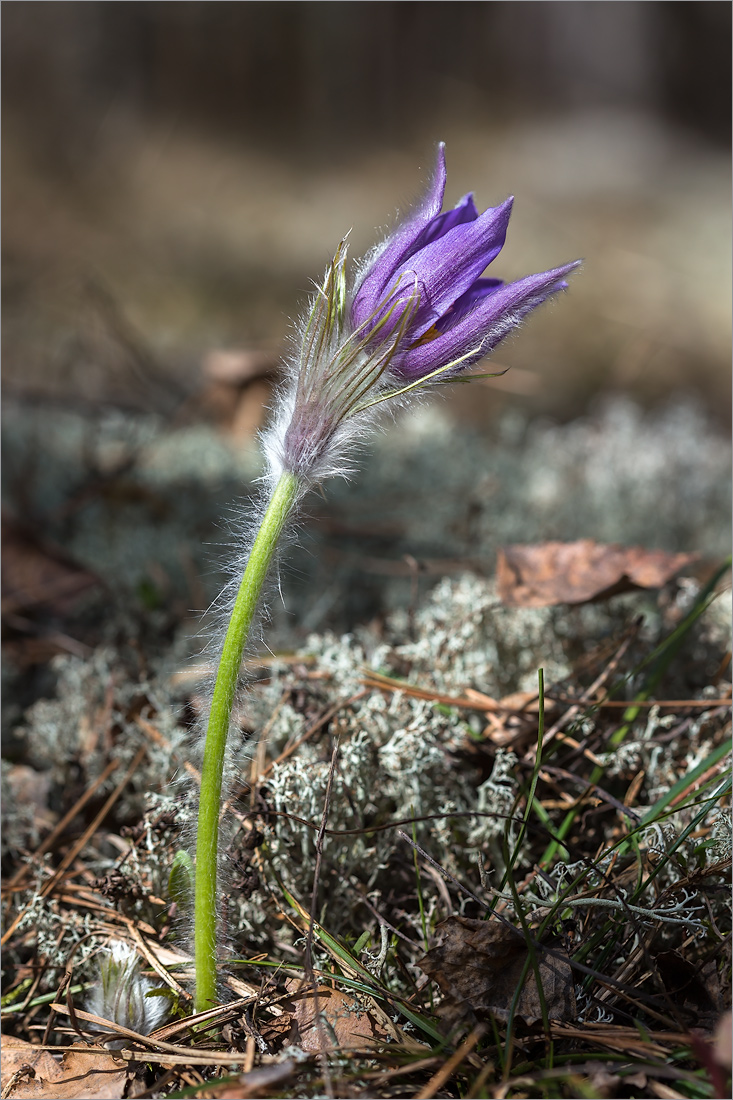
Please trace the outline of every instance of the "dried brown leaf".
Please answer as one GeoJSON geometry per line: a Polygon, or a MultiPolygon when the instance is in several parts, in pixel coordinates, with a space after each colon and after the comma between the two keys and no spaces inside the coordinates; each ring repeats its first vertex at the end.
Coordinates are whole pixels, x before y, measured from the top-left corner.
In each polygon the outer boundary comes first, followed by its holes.
{"type": "Polygon", "coordinates": [[[500,599],[509,606],[536,607],[562,603],[577,604],[599,599],[637,588],[659,588],[699,557],[695,554],[683,553],[672,554],[659,550],[601,544],[589,539],[568,543],[552,541],[535,545],[516,545],[500,548],[497,557],[497,582],[500,599]]]}
{"type": "Polygon", "coordinates": [[[233,441],[244,444],[254,438],[261,427],[265,418],[268,404],[272,391],[270,385],[262,379],[249,385],[235,401],[233,410],[233,414],[229,427],[229,433],[233,441]]]}
{"type": "MultiPolygon", "coordinates": [[[[439,941],[418,964],[437,983],[446,998],[443,1013],[451,1025],[465,1017],[484,1020],[492,1017],[506,1022],[528,955],[525,939],[520,932],[500,922],[476,920],[452,915],[438,926],[439,941]]],[[[568,1023],[575,1018],[575,1002],[570,964],[539,950],[539,972],[549,1019],[568,1023]]],[[[530,969],[517,1004],[516,1016],[530,1026],[542,1019],[542,1010],[534,971],[530,969]]]]}
{"type": "Polygon", "coordinates": [[[721,1066],[731,1071],[733,1060],[733,1019],[730,1009],[719,1020],[714,1033],[713,1045],[715,1061],[721,1066]]]}
{"type": "Polygon", "coordinates": [[[621,1082],[621,1077],[617,1074],[608,1073],[606,1069],[601,1068],[590,1074],[589,1083],[597,1096],[611,1100],[618,1095],[621,1082]]]}
{"type": "Polygon", "coordinates": [[[277,365],[277,357],[268,351],[259,349],[212,349],[204,357],[202,367],[204,375],[212,381],[233,386],[242,386],[254,379],[273,372],[277,365]]]}
{"type": "Polygon", "coordinates": [[[286,984],[294,996],[291,1008],[293,1028],[297,1035],[291,1035],[291,1041],[310,1051],[330,1051],[335,1049],[372,1047],[392,1041],[395,1036],[388,1028],[382,1013],[366,999],[323,986],[318,987],[317,992],[307,986],[303,989],[297,979],[290,979],[286,984]]]}
{"type": "Polygon", "coordinates": [[[50,1053],[20,1039],[4,1037],[2,1055],[2,1093],[10,1100],[30,1100],[35,1097],[50,1100],[119,1100],[123,1097],[128,1074],[126,1068],[121,1068],[111,1054],[93,1053],[80,1043],[64,1053],[59,1062],[50,1053]]]}

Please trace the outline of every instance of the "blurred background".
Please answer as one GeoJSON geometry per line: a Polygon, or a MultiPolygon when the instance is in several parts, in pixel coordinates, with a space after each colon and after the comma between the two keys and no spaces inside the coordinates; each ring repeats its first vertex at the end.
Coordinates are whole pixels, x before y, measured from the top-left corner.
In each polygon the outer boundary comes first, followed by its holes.
{"type": "Polygon", "coordinates": [[[6,548],[4,607],[12,660],[23,669],[55,652],[93,645],[105,631],[78,612],[90,590],[180,623],[188,610],[205,607],[222,579],[216,564],[235,498],[246,503],[261,467],[257,444],[289,322],[346,230],[357,258],[420,192],[431,170],[437,140],[447,142],[449,203],[473,189],[479,209],[517,196],[507,244],[491,272],[508,280],[582,256],[586,263],[568,293],[533,316],[518,336],[496,349],[493,369],[513,368],[503,378],[454,388],[385,431],[356,483],[332,485],[312,504],[303,539],[283,575],[288,615],[275,608],[274,639],[328,626],[339,629],[415,599],[416,585],[468,566],[490,573],[500,541],[586,537],[717,554],[729,542],[730,263],[730,5],[722,2],[170,2],[14,2],[2,4],[4,485],[6,548]]]}

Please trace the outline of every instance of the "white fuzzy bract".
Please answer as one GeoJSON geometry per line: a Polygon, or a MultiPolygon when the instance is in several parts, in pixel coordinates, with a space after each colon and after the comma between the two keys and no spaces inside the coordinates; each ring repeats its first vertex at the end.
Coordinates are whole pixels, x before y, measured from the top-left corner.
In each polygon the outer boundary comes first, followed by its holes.
{"type": "Polygon", "coordinates": [[[168,1001],[162,997],[147,995],[157,986],[140,973],[140,959],[134,948],[122,941],[113,941],[102,950],[99,957],[99,983],[91,988],[87,1001],[87,1010],[98,1017],[141,1034],[150,1034],[164,1019],[168,1010],[168,1001]]]}

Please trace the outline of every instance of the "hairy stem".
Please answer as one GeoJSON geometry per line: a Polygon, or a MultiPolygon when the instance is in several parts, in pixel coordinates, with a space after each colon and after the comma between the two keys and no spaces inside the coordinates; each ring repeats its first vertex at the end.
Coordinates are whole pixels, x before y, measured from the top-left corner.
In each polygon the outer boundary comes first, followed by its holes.
{"type": "Polygon", "coordinates": [[[280,536],[296,500],[299,484],[294,474],[284,472],[278,481],[254,542],[238,592],[224,641],[216,678],[206,734],[202,769],[197,834],[195,880],[195,1011],[201,1012],[216,1005],[217,967],[217,863],[220,805],[226,744],[243,652],[254,618],[264,582],[280,536]]]}

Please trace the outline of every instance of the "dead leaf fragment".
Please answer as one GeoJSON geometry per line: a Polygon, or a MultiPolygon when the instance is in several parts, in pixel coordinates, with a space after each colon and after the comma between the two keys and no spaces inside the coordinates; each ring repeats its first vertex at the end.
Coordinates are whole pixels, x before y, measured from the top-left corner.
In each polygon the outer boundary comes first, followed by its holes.
{"type": "Polygon", "coordinates": [[[619,1087],[621,1083],[621,1077],[617,1074],[610,1074],[604,1069],[599,1069],[590,1075],[590,1083],[595,1093],[600,1097],[606,1098],[610,1100],[618,1094],[619,1087]]]}
{"type": "Polygon", "coordinates": [[[228,428],[229,433],[234,442],[245,443],[254,438],[264,421],[272,391],[271,387],[265,380],[256,380],[246,388],[236,401],[228,428]]]}
{"type": "Polygon", "coordinates": [[[9,1037],[3,1037],[2,1046],[2,1059],[0,1063],[0,1084],[2,1093],[11,1097],[16,1097],[28,1095],[35,1096],[38,1092],[23,1092],[21,1086],[39,1077],[48,1077],[58,1072],[58,1064],[49,1051],[40,1050],[32,1044],[20,1039],[9,1037]]]}
{"type": "Polygon", "coordinates": [[[602,544],[589,539],[573,542],[552,541],[534,545],[511,545],[498,550],[496,574],[499,598],[508,606],[527,607],[551,606],[562,603],[577,604],[608,597],[637,588],[660,588],[683,569],[698,559],[699,555],[691,553],[670,553],[660,550],[602,544]]]}
{"type": "Polygon", "coordinates": [[[323,985],[315,991],[307,986],[303,987],[297,979],[291,979],[286,983],[289,990],[293,993],[291,1042],[308,1051],[331,1051],[335,1049],[362,1049],[387,1043],[394,1039],[377,1010],[370,1005],[368,998],[360,998],[323,985]]]}
{"type": "MultiPolygon", "coordinates": [[[[446,998],[443,1013],[451,1026],[466,1016],[479,1020],[494,1018],[506,1021],[528,954],[525,940],[521,933],[497,921],[485,921],[453,916],[438,925],[439,941],[419,963],[422,970],[436,981],[446,998]]],[[[569,964],[557,957],[562,950],[553,947],[553,955],[539,952],[539,972],[549,1019],[570,1023],[576,1015],[572,975],[569,964]]],[[[516,1016],[530,1026],[543,1018],[534,970],[530,969],[517,1004],[516,1016]]]]}
{"type": "Polygon", "coordinates": [[[40,1050],[34,1045],[17,1038],[3,1038],[2,1051],[2,1093],[10,1100],[31,1100],[38,1097],[47,1100],[119,1100],[123,1097],[128,1074],[111,1055],[88,1051],[86,1046],[78,1044],[65,1052],[60,1061],[56,1060],[49,1051],[40,1050]]]}
{"type": "Polygon", "coordinates": [[[733,1018],[730,1010],[721,1017],[715,1030],[713,1042],[715,1061],[722,1067],[730,1071],[733,1063],[733,1018]]]}
{"type": "Polygon", "coordinates": [[[260,349],[226,349],[220,348],[211,350],[205,355],[202,366],[204,375],[210,380],[232,386],[242,386],[255,379],[272,372],[277,367],[277,358],[272,352],[260,349]]]}

